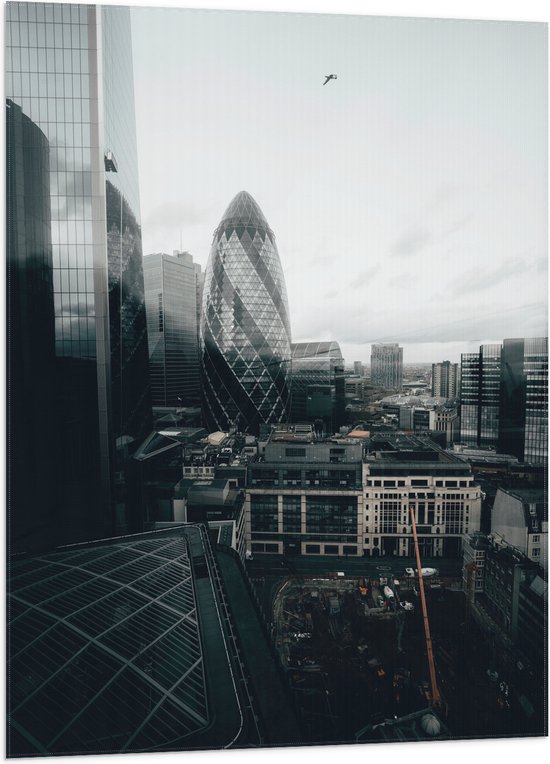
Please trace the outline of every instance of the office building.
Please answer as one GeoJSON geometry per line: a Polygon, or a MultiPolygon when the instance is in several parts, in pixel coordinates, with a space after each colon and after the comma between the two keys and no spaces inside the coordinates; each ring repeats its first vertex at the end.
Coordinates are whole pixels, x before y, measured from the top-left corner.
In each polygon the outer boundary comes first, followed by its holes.
{"type": "Polygon", "coordinates": [[[356,440],[331,438],[315,441],[311,430],[290,425],[277,427],[273,431],[266,446],[263,461],[249,464],[244,510],[247,546],[254,554],[261,553],[318,555],[362,555],[363,527],[363,495],[361,487],[362,443],[356,440]]]}
{"type": "Polygon", "coordinates": [[[497,344],[487,344],[481,346],[479,352],[462,354],[461,359],[461,439],[462,443],[479,447],[495,446],[498,440],[500,407],[500,380],[501,346],[497,344]]]}
{"type": "Polygon", "coordinates": [[[33,540],[49,532],[49,527],[55,523],[57,474],[56,454],[58,450],[55,410],[52,405],[55,394],[55,336],[49,184],[49,144],[43,132],[22,111],[20,107],[8,99],[6,104],[7,162],[7,291],[8,401],[7,419],[10,436],[7,442],[10,543],[17,547],[22,539],[33,540]]]}
{"type": "Polygon", "coordinates": [[[547,462],[548,410],[548,338],[532,338],[528,339],[505,339],[502,344],[482,345],[478,353],[463,354],[461,361],[461,440],[463,444],[480,447],[497,447],[500,452],[510,454],[522,461],[534,464],[543,464],[547,462]]]}
{"type": "Polygon", "coordinates": [[[532,561],[539,564],[546,571],[548,566],[548,504],[546,492],[543,488],[528,488],[520,486],[512,488],[498,487],[491,513],[491,533],[493,537],[515,548],[532,561]]]}
{"type": "Polygon", "coordinates": [[[144,259],[144,275],[152,401],[154,406],[190,406],[200,403],[200,393],[197,309],[197,297],[200,290],[200,268],[189,253],[176,251],[171,255],[161,253],[148,255],[144,259]]]}
{"type": "Polygon", "coordinates": [[[292,366],[291,371],[291,397],[290,418],[292,422],[314,422],[319,419],[323,420],[323,425],[327,434],[333,434],[345,421],[345,390],[344,361],[338,343],[333,342],[291,343],[292,366]]]}
{"type": "Polygon", "coordinates": [[[8,611],[8,643],[11,647],[7,673],[8,711],[7,753],[8,757],[174,751],[299,743],[300,736],[287,691],[275,666],[264,629],[254,609],[242,565],[232,550],[213,552],[206,529],[200,524],[103,541],[86,543],[42,555],[26,557],[12,563],[8,611]]]}
{"type": "Polygon", "coordinates": [[[414,548],[410,514],[414,510],[421,557],[461,557],[464,535],[480,530],[481,506],[481,491],[468,464],[435,446],[429,439],[412,436],[379,434],[367,441],[363,472],[365,521],[364,528],[364,552],[373,556],[414,556],[414,548]]]}
{"type": "Polygon", "coordinates": [[[432,396],[440,396],[449,399],[453,399],[459,396],[459,364],[448,361],[444,361],[440,363],[432,364],[432,396]]]}
{"type": "Polygon", "coordinates": [[[516,456],[522,461],[536,463],[545,463],[548,457],[548,338],[534,338],[532,339],[505,339],[502,346],[500,392],[500,411],[498,445],[499,450],[516,456]]]}
{"type": "Polygon", "coordinates": [[[403,383],[403,349],[397,343],[389,343],[387,344],[373,344],[371,350],[371,384],[390,390],[393,389],[400,390],[403,383]]]}
{"type": "Polygon", "coordinates": [[[364,376],[364,370],[363,363],[359,361],[354,361],[353,368],[353,374],[361,378],[364,376]]]}
{"type": "MultiPolygon", "coordinates": [[[[55,459],[59,469],[56,498],[56,517],[47,534],[39,531],[20,540],[25,547],[97,537],[139,524],[139,519],[125,513],[124,458],[133,443],[137,444],[151,428],[146,326],[144,300],[132,72],[132,50],[129,8],[29,3],[6,3],[6,93],[13,115],[20,109],[23,121],[35,125],[30,144],[21,146],[27,168],[36,160],[23,195],[34,211],[9,197],[21,193],[14,176],[8,178],[8,209],[18,215],[10,230],[17,230],[17,241],[9,239],[9,264],[36,246],[41,249],[47,290],[53,285],[53,308],[41,298],[45,337],[53,321],[55,336],[55,396],[45,386],[38,404],[53,411],[56,419],[55,459]],[[49,148],[49,167],[38,157],[49,148]],[[32,213],[40,232],[27,224],[32,213]],[[47,275],[51,256],[51,277],[47,275]]],[[[14,156],[16,136],[11,127],[7,132],[7,156],[14,156]]],[[[18,287],[30,297],[30,282],[18,287]]],[[[29,504],[27,511],[31,516],[38,510],[29,504]]],[[[11,418],[10,428],[18,427],[11,418]]]]}
{"type": "Polygon", "coordinates": [[[260,424],[286,421],[289,415],[290,393],[290,329],[285,281],[274,236],[259,206],[249,193],[241,190],[230,203],[216,230],[205,274],[201,323],[201,365],[205,420],[209,430],[227,430],[234,427],[243,432],[258,433],[260,424]]]}
{"type": "Polygon", "coordinates": [[[427,395],[396,395],[384,397],[380,403],[380,407],[383,412],[395,417],[395,421],[401,430],[430,434],[434,437],[440,433],[444,447],[450,446],[459,438],[459,417],[457,408],[442,397],[431,397],[427,395]]]}

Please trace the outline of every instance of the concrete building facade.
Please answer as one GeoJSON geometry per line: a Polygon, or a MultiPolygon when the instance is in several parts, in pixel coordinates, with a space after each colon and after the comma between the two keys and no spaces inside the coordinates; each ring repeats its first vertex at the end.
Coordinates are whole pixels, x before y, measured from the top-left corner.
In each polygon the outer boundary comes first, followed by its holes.
{"type": "Polygon", "coordinates": [[[412,556],[414,551],[410,513],[414,511],[417,528],[421,557],[454,557],[462,555],[463,536],[480,529],[481,511],[481,492],[468,465],[438,448],[428,439],[412,436],[379,434],[367,441],[363,470],[365,523],[364,528],[364,553],[373,556],[412,556]]]}
{"type": "Polygon", "coordinates": [[[491,534],[502,542],[512,546],[517,549],[530,560],[540,565],[544,570],[548,570],[548,504],[546,492],[543,488],[514,488],[510,489],[498,487],[491,515],[491,534]]]}
{"type": "Polygon", "coordinates": [[[403,380],[403,349],[395,343],[373,344],[371,348],[371,384],[389,390],[394,389],[398,390],[402,388],[403,380]]]}
{"type": "Polygon", "coordinates": [[[441,396],[448,399],[453,399],[459,396],[459,364],[448,361],[432,364],[432,396],[441,396]]]}
{"type": "Polygon", "coordinates": [[[249,464],[245,504],[245,532],[249,548],[254,554],[261,553],[319,555],[362,556],[363,520],[363,495],[361,485],[362,444],[358,442],[334,438],[316,442],[309,436],[296,432],[291,427],[274,430],[266,446],[264,461],[249,464]]]}

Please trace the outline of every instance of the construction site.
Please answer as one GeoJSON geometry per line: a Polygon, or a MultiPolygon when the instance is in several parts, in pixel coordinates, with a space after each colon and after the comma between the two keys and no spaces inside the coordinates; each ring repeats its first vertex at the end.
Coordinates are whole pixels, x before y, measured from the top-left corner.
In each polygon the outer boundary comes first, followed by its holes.
{"type": "Polygon", "coordinates": [[[458,582],[434,576],[424,581],[426,611],[429,615],[428,641],[418,578],[408,579],[389,570],[374,578],[359,578],[335,572],[313,577],[292,575],[280,580],[273,601],[272,636],[282,665],[286,672],[307,742],[344,742],[392,739],[468,738],[483,734],[488,728],[501,735],[524,733],[520,715],[515,712],[515,699],[506,681],[495,681],[489,670],[495,661],[490,642],[466,616],[466,601],[458,582]],[[399,721],[427,713],[438,722],[438,726],[420,725],[414,735],[404,738],[398,734],[399,721]]]}

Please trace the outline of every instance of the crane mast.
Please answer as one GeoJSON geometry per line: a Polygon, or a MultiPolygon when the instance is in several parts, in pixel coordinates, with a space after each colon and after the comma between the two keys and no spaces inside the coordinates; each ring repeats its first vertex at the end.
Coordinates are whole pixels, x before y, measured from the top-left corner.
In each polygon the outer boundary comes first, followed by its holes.
{"type": "Polygon", "coordinates": [[[441,707],[441,697],[438,689],[432,643],[428,615],[425,595],[421,561],[420,556],[414,511],[411,506],[410,511],[416,558],[419,583],[419,587],[423,616],[427,654],[430,678],[432,698],[432,705],[436,707],[441,707]]]}

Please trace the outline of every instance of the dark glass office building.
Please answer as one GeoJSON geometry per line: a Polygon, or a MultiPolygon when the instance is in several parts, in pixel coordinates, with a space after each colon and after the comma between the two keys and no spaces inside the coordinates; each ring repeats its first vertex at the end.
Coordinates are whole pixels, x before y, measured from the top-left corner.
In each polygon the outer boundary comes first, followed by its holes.
{"type": "MultiPolygon", "coordinates": [[[[127,527],[124,510],[123,457],[151,428],[151,416],[142,264],[134,116],[130,16],[129,8],[28,3],[6,3],[6,95],[12,105],[37,127],[47,143],[49,156],[48,183],[40,182],[32,192],[49,216],[53,303],[43,309],[44,326],[53,321],[55,333],[55,394],[41,392],[41,408],[53,411],[58,439],[54,446],[59,473],[56,501],[59,516],[51,535],[57,543],[102,536],[127,527]],[[118,497],[115,502],[115,481],[118,485],[118,497]]],[[[9,240],[9,263],[20,256],[22,239],[20,234],[16,251],[9,240]]],[[[13,134],[8,130],[7,156],[13,151],[13,134]]],[[[36,512],[36,506],[27,506],[29,517],[36,512]]],[[[36,479],[29,464],[28,481],[36,479]]],[[[46,544],[45,535],[39,534],[38,543],[46,544]]],[[[21,284],[21,291],[30,294],[28,285],[21,284]]],[[[32,546],[29,535],[22,545],[32,546]]],[[[10,431],[18,425],[11,417],[10,431]]],[[[8,177],[8,197],[13,191],[8,177]]],[[[25,236],[34,236],[27,225],[25,236]]]]}
{"type": "Polygon", "coordinates": [[[301,422],[313,422],[318,419],[322,419],[327,433],[332,434],[345,422],[345,392],[344,361],[338,342],[311,342],[309,343],[292,343],[291,348],[292,358],[291,381],[291,421],[296,423],[301,422]]]}
{"type": "Polygon", "coordinates": [[[205,274],[201,323],[201,365],[205,421],[210,430],[226,430],[233,426],[244,432],[258,433],[260,423],[274,423],[288,420],[289,409],[290,332],[286,287],[274,235],[257,203],[246,191],[242,191],[232,200],[216,230],[205,274]]]}
{"type": "Polygon", "coordinates": [[[500,403],[500,414],[498,446],[500,451],[517,456],[522,461],[536,463],[544,463],[548,456],[548,338],[533,338],[531,339],[504,339],[501,358],[500,403]]]}
{"type": "Polygon", "coordinates": [[[481,345],[478,353],[461,354],[461,441],[466,444],[483,447],[496,445],[499,431],[501,346],[497,344],[481,345]]]}
{"type": "Polygon", "coordinates": [[[12,536],[18,544],[49,533],[56,520],[57,453],[59,444],[56,440],[56,421],[52,406],[43,404],[53,401],[55,393],[55,354],[54,309],[49,185],[50,181],[48,140],[38,126],[28,118],[14,102],[8,99],[6,104],[7,162],[7,299],[8,393],[8,470],[9,520],[12,536]]]}
{"type": "Polygon", "coordinates": [[[144,259],[144,272],[152,399],[155,406],[193,406],[200,403],[199,356],[198,348],[197,301],[200,285],[200,268],[189,253],[176,251],[173,255],[161,253],[148,255],[144,259]]]}

